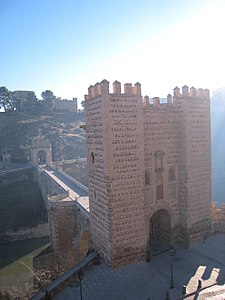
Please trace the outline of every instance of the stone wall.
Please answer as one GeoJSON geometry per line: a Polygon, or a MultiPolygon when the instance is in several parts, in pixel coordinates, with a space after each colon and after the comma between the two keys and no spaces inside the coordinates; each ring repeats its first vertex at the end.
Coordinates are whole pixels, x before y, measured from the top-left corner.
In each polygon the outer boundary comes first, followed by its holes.
{"type": "Polygon", "coordinates": [[[71,267],[77,263],[86,256],[90,247],[90,225],[89,220],[82,212],[78,207],[77,202],[66,196],[60,199],[57,199],[58,195],[57,196],[49,197],[48,200],[48,211],[50,231],[51,242],[52,248],[54,252],[57,263],[65,269],[67,269],[71,267]]]}
{"type": "Polygon", "coordinates": [[[153,100],[153,105],[150,105],[149,101],[149,97],[146,96],[144,100],[143,118],[144,122],[145,171],[145,205],[146,209],[147,225],[149,229],[148,235],[150,239],[155,239],[157,234],[154,229],[155,224],[151,222],[157,212],[165,210],[169,215],[171,224],[167,225],[171,228],[172,233],[170,237],[171,241],[178,243],[180,239],[180,225],[181,221],[179,212],[180,208],[178,200],[178,170],[179,148],[179,133],[180,125],[177,116],[177,109],[173,104],[169,102],[170,97],[168,97],[168,104],[161,104],[160,99],[155,97],[153,100]]]}
{"type": "Polygon", "coordinates": [[[29,166],[23,168],[4,171],[0,173],[0,187],[7,192],[7,197],[2,199],[2,206],[5,220],[1,220],[5,226],[1,227],[0,238],[1,242],[9,242],[49,236],[49,230],[46,215],[43,217],[45,208],[42,202],[43,201],[38,188],[38,176],[36,168],[29,166]],[[28,184],[29,191],[24,189],[27,185],[28,184]],[[20,222],[22,218],[25,222],[20,222]],[[31,222],[34,220],[33,217],[35,218],[35,222],[31,222]],[[9,224],[7,228],[5,224],[9,224]],[[17,206],[16,211],[14,206],[17,206]],[[24,212],[23,216],[20,214],[24,212]],[[26,196],[30,194],[30,196],[26,196]]]}
{"type": "Polygon", "coordinates": [[[41,191],[42,196],[45,202],[47,208],[48,195],[49,196],[65,194],[68,194],[68,192],[61,187],[54,179],[49,176],[48,175],[44,170],[39,169],[37,172],[38,172],[38,181],[39,187],[41,191]]]}
{"type": "Polygon", "coordinates": [[[225,233],[225,204],[223,204],[222,203],[221,208],[217,208],[216,203],[212,203],[211,209],[212,217],[212,233],[219,233],[217,232],[225,233]]]}
{"type": "MultiPolygon", "coordinates": [[[[38,176],[39,184],[43,197],[45,200],[48,213],[48,218],[50,234],[51,248],[53,250],[46,253],[45,252],[34,258],[34,266],[38,268],[48,262],[50,268],[57,266],[64,270],[68,269],[77,263],[86,256],[91,247],[89,213],[83,206],[78,203],[79,195],[75,200],[69,197],[69,193],[63,188],[44,170],[38,170],[38,176]]],[[[69,176],[61,172],[66,178],[74,182],[83,189],[86,190],[87,188],[69,176]]]]}
{"type": "Polygon", "coordinates": [[[35,182],[37,181],[36,172],[34,167],[28,166],[27,168],[12,170],[14,169],[1,172],[0,173],[0,186],[7,184],[12,184],[15,182],[26,180],[31,180],[35,182]]]}
{"type": "Polygon", "coordinates": [[[142,102],[140,84],[138,83],[133,86],[129,83],[124,86],[125,91],[124,94],[120,94],[121,88],[120,83],[115,81],[113,87],[115,93],[109,94],[109,83],[104,80],[101,83],[89,88],[89,94],[86,98],[85,108],[86,114],[87,150],[87,157],[89,169],[89,194],[91,217],[91,233],[95,249],[99,252],[110,265],[115,266],[125,265],[145,259],[147,251],[147,237],[144,207],[144,173],[143,175],[144,163],[143,131],[142,102]]]}
{"type": "Polygon", "coordinates": [[[130,263],[146,258],[150,243],[154,238],[174,244],[182,243],[186,245],[202,238],[210,233],[211,173],[210,102],[208,90],[183,87],[181,92],[177,86],[174,90],[174,96],[168,95],[166,103],[161,103],[158,97],[154,97],[151,105],[148,96],[141,98],[141,84],[124,84],[124,93],[121,92],[121,85],[117,80],[113,84],[113,93],[109,92],[109,82],[105,80],[89,87],[88,93],[85,97],[87,156],[89,171],[89,190],[91,221],[91,231],[94,247],[107,262],[114,266],[130,263]],[[167,226],[162,224],[163,216],[167,216],[167,226]]]}
{"type": "Polygon", "coordinates": [[[178,112],[178,117],[180,124],[180,133],[179,170],[179,195],[181,208],[179,214],[185,213],[183,222],[183,226],[187,228],[187,242],[191,243],[195,241],[203,239],[203,236],[210,234],[211,218],[210,208],[211,206],[211,138],[210,115],[210,99],[208,90],[196,89],[192,87],[189,91],[187,86],[183,86],[181,95],[178,87],[174,91],[174,99],[178,112]]]}
{"type": "Polygon", "coordinates": [[[33,258],[33,269],[36,271],[40,270],[44,270],[59,271],[59,266],[58,266],[56,257],[54,252],[53,251],[51,246],[49,246],[38,254],[37,256],[33,258]]]}
{"type": "Polygon", "coordinates": [[[1,242],[8,242],[17,241],[35,238],[45,237],[49,236],[49,227],[48,223],[44,223],[46,224],[38,224],[38,225],[34,227],[24,228],[18,228],[18,230],[12,231],[13,230],[8,230],[2,235],[0,237],[1,242]]]}

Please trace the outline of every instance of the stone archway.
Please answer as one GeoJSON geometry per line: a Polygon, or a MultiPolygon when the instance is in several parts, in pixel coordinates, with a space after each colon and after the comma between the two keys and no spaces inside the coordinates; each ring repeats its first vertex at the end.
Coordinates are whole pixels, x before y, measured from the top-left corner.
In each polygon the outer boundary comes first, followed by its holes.
{"type": "Polygon", "coordinates": [[[46,165],[51,166],[52,162],[52,150],[51,145],[49,140],[42,136],[38,136],[34,138],[33,138],[31,142],[31,159],[32,165],[36,166],[41,165],[46,165]]]}
{"type": "Polygon", "coordinates": [[[46,157],[47,159],[47,155],[45,151],[43,150],[39,150],[37,154],[37,159],[38,165],[42,165],[46,164],[47,160],[46,157]]]}
{"type": "Polygon", "coordinates": [[[168,211],[164,209],[160,209],[153,214],[150,220],[149,229],[149,236],[150,252],[153,254],[168,249],[171,242],[171,219],[170,215],[168,211]]]}

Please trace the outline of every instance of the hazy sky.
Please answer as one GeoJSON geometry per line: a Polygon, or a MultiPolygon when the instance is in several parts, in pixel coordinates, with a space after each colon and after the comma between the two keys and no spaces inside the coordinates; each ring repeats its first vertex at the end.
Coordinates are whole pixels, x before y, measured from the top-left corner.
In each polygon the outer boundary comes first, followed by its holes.
{"type": "Polygon", "coordinates": [[[92,1],[62,0],[0,0],[0,86],[5,86],[11,90],[34,90],[39,99],[42,91],[50,88],[55,95],[64,98],[76,97],[81,101],[89,86],[105,78],[109,81],[119,80],[122,84],[128,82],[133,83],[140,82],[142,86],[142,95],[165,97],[177,85],[181,87],[185,84],[192,86],[213,89],[225,86],[225,40],[224,36],[225,24],[225,0],[101,0],[92,1]]]}

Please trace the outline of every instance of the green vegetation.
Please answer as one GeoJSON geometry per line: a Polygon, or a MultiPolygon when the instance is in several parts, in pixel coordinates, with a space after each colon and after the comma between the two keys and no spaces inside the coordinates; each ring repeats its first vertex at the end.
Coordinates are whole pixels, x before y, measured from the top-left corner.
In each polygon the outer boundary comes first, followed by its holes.
{"type": "Polygon", "coordinates": [[[45,104],[45,109],[48,113],[52,113],[54,109],[55,104],[54,103],[54,99],[55,101],[56,97],[51,90],[45,90],[47,91],[43,91],[41,95],[43,99],[43,103],[45,104]]]}
{"type": "Polygon", "coordinates": [[[2,106],[6,112],[9,111],[14,111],[14,110],[16,107],[16,101],[14,97],[13,98],[13,93],[10,91],[4,86],[3,86],[1,87],[0,88],[0,107],[2,106]]]}
{"type": "Polygon", "coordinates": [[[0,193],[1,197],[0,202],[0,233],[3,233],[7,230],[15,230],[21,227],[29,227],[34,226],[38,224],[47,222],[47,212],[39,189],[37,185],[31,181],[26,180],[22,181],[16,182],[4,185],[0,187],[0,193]]]}
{"type": "MultiPolygon", "coordinates": [[[[52,91],[48,90],[42,92],[41,96],[43,97],[42,101],[38,101],[37,97],[33,91],[27,93],[23,100],[24,102],[23,107],[23,111],[26,112],[30,113],[31,115],[35,115],[44,113],[44,112],[52,114],[54,107],[54,101],[56,98],[52,91]]],[[[5,112],[17,112],[21,110],[21,98],[19,97],[18,96],[16,91],[13,92],[9,90],[4,86],[0,87],[0,108],[3,107],[5,112]]]]}

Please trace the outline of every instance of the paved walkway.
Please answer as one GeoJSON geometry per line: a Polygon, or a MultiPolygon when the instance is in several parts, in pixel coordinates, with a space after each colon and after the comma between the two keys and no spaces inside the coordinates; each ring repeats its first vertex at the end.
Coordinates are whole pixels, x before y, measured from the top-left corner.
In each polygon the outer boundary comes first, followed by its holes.
{"type": "Polygon", "coordinates": [[[58,184],[64,188],[64,189],[69,191],[69,194],[72,199],[76,199],[78,197],[87,197],[88,195],[88,193],[83,189],[75,183],[67,178],[62,174],[56,170],[53,170],[49,168],[46,168],[45,171],[48,175],[52,177],[58,184]]]}
{"type": "Polygon", "coordinates": [[[56,182],[65,190],[69,192],[69,197],[67,198],[62,199],[62,201],[76,200],[79,205],[84,209],[83,211],[89,218],[89,210],[90,212],[89,203],[89,198],[87,188],[86,189],[82,188],[82,184],[80,187],[72,177],[70,181],[70,176],[66,175],[65,177],[61,172],[59,172],[50,168],[45,168],[45,172],[56,182]]]}
{"type": "MultiPolygon", "coordinates": [[[[225,299],[225,234],[218,234],[203,242],[195,244],[190,249],[178,249],[173,259],[174,289],[170,289],[171,278],[170,277],[170,253],[166,252],[153,257],[149,263],[139,263],[126,267],[114,270],[109,268],[103,263],[99,265],[94,265],[84,273],[84,277],[82,283],[83,289],[83,300],[152,300],[165,300],[167,291],[170,295],[170,300],[182,299],[193,300],[202,300],[211,299],[220,300],[225,299]],[[182,288],[185,284],[188,295],[182,297],[182,288]],[[198,281],[201,280],[202,288],[198,290],[198,281]]],[[[80,290],[78,281],[74,281],[71,285],[66,287],[57,294],[53,299],[66,300],[75,299],[80,300],[80,290]]]]}

